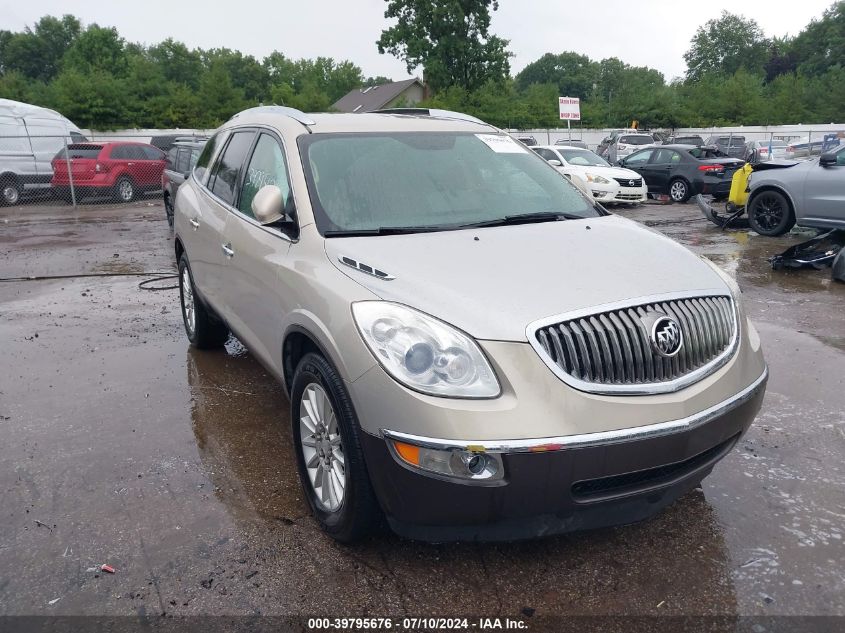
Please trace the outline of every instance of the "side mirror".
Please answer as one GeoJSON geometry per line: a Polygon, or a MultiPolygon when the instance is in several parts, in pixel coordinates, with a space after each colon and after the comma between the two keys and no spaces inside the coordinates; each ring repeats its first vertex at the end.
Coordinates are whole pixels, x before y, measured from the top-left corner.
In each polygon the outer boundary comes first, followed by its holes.
{"type": "Polygon", "coordinates": [[[252,200],[251,207],[253,213],[257,221],[262,225],[271,224],[284,218],[284,203],[281,189],[274,185],[265,185],[259,189],[252,200]]]}
{"type": "Polygon", "coordinates": [[[557,159],[551,159],[547,162],[551,165],[555,167],[561,167],[563,166],[561,161],[557,159]]]}
{"type": "Polygon", "coordinates": [[[836,153],[832,152],[828,152],[820,155],[819,163],[821,167],[826,167],[833,166],[837,164],[837,157],[836,153]]]}

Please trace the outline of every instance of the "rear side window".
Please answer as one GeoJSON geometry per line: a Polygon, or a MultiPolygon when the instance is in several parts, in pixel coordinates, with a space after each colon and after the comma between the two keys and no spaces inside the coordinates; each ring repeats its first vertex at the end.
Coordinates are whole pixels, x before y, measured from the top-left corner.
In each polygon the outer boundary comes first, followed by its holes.
{"type": "Polygon", "coordinates": [[[235,200],[237,183],[240,172],[255,135],[253,131],[234,133],[216,164],[212,174],[209,188],[215,195],[228,204],[233,205],[235,200]]]}
{"type": "Polygon", "coordinates": [[[178,150],[177,158],[175,164],[175,170],[180,173],[185,174],[190,170],[189,159],[191,153],[189,149],[184,148],[178,150]]]}
{"type": "Polygon", "coordinates": [[[203,183],[205,182],[205,177],[208,171],[210,162],[215,153],[219,143],[220,143],[224,137],[221,133],[216,134],[207,142],[197,160],[194,172],[194,176],[197,181],[203,183]]]}
{"type": "Polygon", "coordinates": [[[159,149],[151,146],[140,146],[140,148],[143,153],[146,160],[162,160],[165,156],[163,152],[159,149]]]}
{"type": "Polygon", "coordinates": [[[676,152],[672,150],[666,149],[659,149],[656,154],[655,158],[653,162],[661,164],[674,164],[680,162],[680,155],[676,152]]]}
{"type": "MultiPolygon", "coordinates": [[[[104,146],[100,145],[87,145],[72,144],[67,147],[68,154],[71,159],[76,158],[88,158],[97,159],[104,146]]],[[[65,159],[65,149],[63,148],[56,154],[55,159],[65,159]]]]}
{"type": "Polygon", "coordinates": [[[649,136],[639,135],[633,135],[629,136],[623,136],[619,138],[619,143],[623,144],[638,145],[645,145],[650,144],[654,142],[653,138],[649,136]]]}

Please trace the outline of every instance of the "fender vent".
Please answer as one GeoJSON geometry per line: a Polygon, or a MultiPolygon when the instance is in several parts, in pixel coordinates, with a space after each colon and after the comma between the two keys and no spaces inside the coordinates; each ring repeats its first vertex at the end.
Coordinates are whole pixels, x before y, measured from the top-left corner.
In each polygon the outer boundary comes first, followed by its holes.
{"type": "Polygon", "coordinates": [[[394,280],[395,277],[386,272],[369,265],[346,256],[341,255],[338,259],[343,264],[367,274],[386,281],[394,280]]]}

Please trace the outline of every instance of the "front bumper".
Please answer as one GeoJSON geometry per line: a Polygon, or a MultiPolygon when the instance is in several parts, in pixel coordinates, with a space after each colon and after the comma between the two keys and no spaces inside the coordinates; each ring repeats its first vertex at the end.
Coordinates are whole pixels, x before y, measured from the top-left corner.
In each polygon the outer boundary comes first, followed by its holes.
{"type": "Polygon", "coordinates": [[[535,439],[499,440],[442,440],[386,430],[378,437],[365,433],[362,444],[374,489],[393,529],[402,536],[430,541],[469,540],[512,540],[635,522],[651,517],[698,484],[750,426],[761,405],[768,374],[766,370],[757,380],[734,396],[699,413],[676,420],[611,431],[535,439]],[[505,479],[486,486],[434,478],[400,464],[386,445],[389,437],[434,448],[470,450],[501,453],[505,470],[505,479]]]}
{"type": "Polygon", "coordinates": [[[640,187],[623,187],[615,183],[604,185],[587,182],[587,186],[596,200],[603,203],[635,203],[647,201],[647,188],[645,184],[640,187]]]}

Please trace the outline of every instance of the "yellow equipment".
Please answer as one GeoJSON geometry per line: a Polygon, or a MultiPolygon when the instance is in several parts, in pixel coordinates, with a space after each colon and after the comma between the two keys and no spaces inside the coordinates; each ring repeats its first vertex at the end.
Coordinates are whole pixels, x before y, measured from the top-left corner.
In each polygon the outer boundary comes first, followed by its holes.
{"type": "Polygon", "coordinates": [[[743,167],[737,170],[732,177],[731,186],[728,202],[738,209],[746,205],[749,194],[748,190],[748,181],[753,171],[752,164],[746,163],[743,167]]]}

